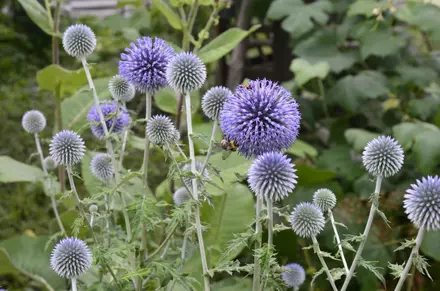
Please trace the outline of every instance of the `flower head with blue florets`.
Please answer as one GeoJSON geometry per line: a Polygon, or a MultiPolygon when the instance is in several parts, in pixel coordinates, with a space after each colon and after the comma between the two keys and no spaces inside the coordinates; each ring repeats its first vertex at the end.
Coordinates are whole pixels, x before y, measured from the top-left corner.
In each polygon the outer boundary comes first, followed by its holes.
{"type": "Polygon", "coordinates": [[[62,239],[55,247],[52,252],[50,262],[52,269],[60,276],[64,278],[76,278],[80,276],[86,272],[90,267],[92,263],[92,254],[90,250],[86,244],[81,240],[77,238],[72,237],[62,239]]]}
{"type": "Polygon", "coordinates": [[[306,278],[306,273],[304,269],[301,265],[294,263],[290,263],[285,266],[285,272],[283,272],[281,276],[283,280],[287,286],[295,288],[299,288],[304,282],[306,278]]]}
{"type": "MultiPolygon", "coordinates": [[[[112,127],[114,122],[116,122],[112,130],[112,133],[121,133],[124,129],[130,122],[130,117],[126,109],[119,107],[118,112],[116,117],[115,115],[117,107],[116,101],[111,103],[104,103],[100,104],[100,107],[104,116],[107,128],[109,131],[112,127]]],[[[103,129],[101,124],[100,119],[96,105],[94,105],[90,110],[87,119],[92,122],[91,128],[92,132],[97,138],[102,139],[105,137],[104,129],[103,129]]]]}

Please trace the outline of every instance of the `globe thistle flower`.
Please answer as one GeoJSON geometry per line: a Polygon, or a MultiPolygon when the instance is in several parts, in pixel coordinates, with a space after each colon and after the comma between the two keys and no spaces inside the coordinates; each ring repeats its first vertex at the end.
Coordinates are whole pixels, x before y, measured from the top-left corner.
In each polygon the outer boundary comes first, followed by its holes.
{"type": "Polygon", "coordinates": [[[87,271],[90,267],[92,263],[92,254],[90,250],[86,244],[81,240],[77,238],[65,238],[60,241],[55,247],[52,252],[50,262],[52,269],[61,277],[70,279],[79,277],[87,271]]]}
{"type": "Polygon", "coordinates": [[[362,158],[364,167],[366,168],[369,173],[375,176],[380,176],[386,178],[395,175],[401,168],[403,164],[404,157],[404,153],[402,147],[391,137],[380,136],[380,137],[374,139],[368,143],[363,152],[362,158]]]}
{"type": "Polygon", "coordinates": [[[96,46],[96,38],[94,33],[91,28],[85,25],[81,24],[76,24],[68,27],[68,29],[64,32],[62,41],[65,51],[71,56],[77,58],[84,58],[91,54],[95,50],[96,46]]]}
{"type": "Polygon", "coordinates": [[[202,109],[204,114],[210,119],[215,120],[219,118],[219,116],[227,97],[233,94],[229,89],[222,86],[216,86],[207,91],[202,98],[202,109]]]}
{"type": "Polygon", "coordinates": [[[90,166],[92,174],[101,181],[106,182],[113,178],[114,173],[114,169],[111,156],[105,153],[101,153],[96,155],[92,158],[90,166]]]}
{"type": "Polygon", "coordinates": [[[291,144],[295,142],[299,131],[301,117],[298,109],[298,105],[289,92],[285,89],[274,82],[265,79],[249,82],[249,86],[238,86],[235,93],[227,99],[221,112],[220,117],[220,123],[222,131],[228,139],[238,144],[238,151],[243,155],[249,158],[254,155],[260,155],[266,152],[276,152],[290,147],[291,144]]]}
{"type": "Polygon", "coordinates": [[[169,144],[174,142],[176,137],[176,130],[174,125],[170,118],[166,116],[162,115],[156,115],[148,120],[146,128],[146,133],[149,139],[153,144],[161,146],[162,145],[169,144]]]}
{"type": "MultiPolygon", "coordinates": [[[[183,177],[183,180],[186,186],[190,189],[192,189],[192,178],[190,177],[183,177]]],[[[203,167],[203,163],[198,161],[196,161],[196,170],[199,174],[200,173],[203,167]]],[[[203,173],[202,176],[204,180],[206,180],[210,178],[210,176],[208,170],[205,168],[203,173]]],[[[191,163],[188,163],[184,165],[182,169],[184,172],[187,171],[191,171],[191,163]]],[[[200,181],[198,185],[201,186],[204,184],[204,181],[200,181]]]]}
{"type": "Polygon", "coordinates": [[[407,190],[404,196],[404,205],[405,211],[411,221],[416,227],[434,231],[440,230],[440,178],[437,176],[429,176],[426,178],[422,178],[421,180],[417,180],[417,184],[412,184],[410,189],[407,190]]]}
{"type": "Polygon", "coordinates": [[[250,187],[255,194],[268,200],[274,201],[278,201],[288,196],[289,193],[293,191],[297,182],[295,172],[294,166],[291,162],[291,160],[281,153],[269,152],[271,153],[264,153],[255,160],[249,169],[248,180],[250,187]]]}
{"type": "Polygon", "coordinates": [[[173,200],[175,205],[178,206],[179,206],[191,198],[191,195],[190,195],[185,187],[182,187],[175,191],[175,192],[173,195],[173,200]]]}
{"type": "Polygon", "coordinates": [[[170,86],[177,91],[184,93],[188,93],[201,88],[204,83],[206,79],[206,68],[202,61],[195,55],[189,52],[182,52],[175,55],[175,57],[171,60],[167,66],[166,71],[166,78],[170,86]]]}
{"type": "Polygon", "coordinates": [[[171,59],[175,51],[163,40],[159,38],[154,39],[147,37],[142,37],[137,40],[137,45],[133,43],[130,44],[131,48],[126,48],[124,53],[121,54],[121,59],[119,62],[119,74],[136,87],[136,89],[142,92],[148,92],[152,94],[161,88],[167,85],[166,76],[166,66],[171,59]]]}
{"type": "Polygon", "coordinates": [[[43,161],[44,168],[49,171],[54,169],[57,168],[57,164],[51,156],[47,156],[49,157],[46,157],[43,161]]]}
{"type": "Polygon", "coordinates": [[[40,111],[36,110],[30,110],[25,113],[22,118],[22,127],[29,133],[33,134],[41,132],[45,127],[46,125],[46,119],[44,115],[40,111]]]}
{"type": "Polygon", "coordinates": [[[287,286],[294,288],[299,288],[304,282],[306,278],[306,274],[304,269],[301,265],[294,263],[290,263],[285,266],[286,271],[282,273],[282,279],[287,286]]]}
{"type": "Polygon", "coordinates": [[[97,213],[98,211],[98,206],[95,204],[93,204],[89,206],[89,212],[92,213],[97,213]]]}
{"type": "Polygon", "coordinates": [[[55,135],[52,139],[50,145],[49,151],[52,158],[57,164],[67,166],[71,166],[76,164],[80,162],[84,155],[85,147],[83,139],[76,133],[70,130],[63,130],[55,135]]]}
{"type": "Polygon", "coordinates": [[[320,208],[323,213],[327,213],[328,211],[333,209],[335,207],[337,200],[335,195],[331,190],[327,189],[319,189],[314,193],[313,198],[313,203],[320,208]]]}
{"type": "Polygon", "coordinates": [[[305,238],[310,238],[314,237],[320,233],[323,229],[325,224],[325,220],[322,211],[318,207],[311,203],[307,202],[302,202],[296,206],[291,214],[290,219],[293,231],[299,236],[305,238]]]}
{"type": "Polygon", "coordinates": [[[123,77],[119,75],[115,75],[109,82],[109,90],[111,94],[115,100],[119,100],[123,102],[128,102],[132,100],[134,98],[135,94],[135,87],[124,78],[123,77]]]}
{"type": "MultiPolygon", "coordinates": [[[[100,104],[100,107],[104,116],[105,121],[108,131],[112,128],[114,120],[117,120],[113,128],[112,133],[121,133],[130,122],[130,117],[126,109],[119,107],[116,117],[115,115],[117,107],[117,102],[113,102],[111,103],[104,103],[100,104]]],[[[100,119],[96,105],[93,105],[88,114],[87,119],[92,122],[91,128],[93,135],[99,139],[105,138],[105,134],[101,124],[100,119]]]]}

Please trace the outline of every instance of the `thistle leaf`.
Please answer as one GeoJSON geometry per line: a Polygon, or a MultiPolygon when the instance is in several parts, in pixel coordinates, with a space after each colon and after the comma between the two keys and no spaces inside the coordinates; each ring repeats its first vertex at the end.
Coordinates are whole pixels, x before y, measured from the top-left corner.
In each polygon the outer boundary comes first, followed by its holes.
{"type": "Polygon", "coordinates": [[[382,268],[375,265],[379,262],[375,261],[367,261],[361,258],[359,265],[363,267],[374,274],[382,283],[385,287],[386,285],[385,279],[383,276],[380,272],[379,270],[384,268],[382,268]]]}

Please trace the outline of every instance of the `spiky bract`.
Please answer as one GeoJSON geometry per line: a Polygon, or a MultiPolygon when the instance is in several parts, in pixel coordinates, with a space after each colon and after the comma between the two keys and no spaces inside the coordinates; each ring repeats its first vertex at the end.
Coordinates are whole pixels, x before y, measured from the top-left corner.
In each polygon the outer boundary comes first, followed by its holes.
{"type": "Polygon", "coordinates": [[[320,208],[323,213],[327,213],[328,211],[333,209],[335,207],[337,200],[335,195],[331,190],[327,189],[320,189],[316,191],[315,192],[313,196],[313,203],[320,208]]]}
{"type": "Polygon", "coordinates": [[[48,156],[43,160],[44,168],[49,171],[54,169],[58,166],[54,159],[50,156],[48,156]]]}
{"type": "MultiPolygon", "coordinates": [[[[190,177],[183,177],[184,182],[189,189],[192,189],[192,178],[190,177]]],[[[196,171],[197,171],[199,175],[203,167],[203,163],[198,161],[196,161],[196,171]]],[[[208,171],[205,167],[203,174],[202,175],[202,179],[206,180],[210,178],[210,176],[208,171]]],[[[192,164],[188,163],[184,165],[182,169],[184,171],[191,171],[191,165],[192,164]]],[[[199,183],[198,185],[200,186],[204,184],[204,181],[199,181],[199,183]]]]}
{"type": "Polygon", "coordinates": [[[191,198],[191,195],[190,195],[185,187],[182,187],[175,191],[175,193],[173,194],[173,198],[174,204],[177,206],[179,206],[183,203],[191,198]]]}
{"type": "Polygon", "coordinates": [[[202,61],[198,57],[192,53],[188,52],[182,52],[175,55],[175,57],[171,60],[167,66],[166,71],[166,78],[170,86],[177,91],[183,93],[188,93],[201,88],[204,83],[206,79],[206,68],[202,61]]]}
{"type": "Polygon", "coordinates": [[[164,115],[156,115],[148,120],[146,128],[146,132],[149,139],[151,143],[161,146],[162,145],[171,144],[175,142],[177,137],[176,134],[176,129],[173,123],[170,118],[164,115]]]}
{"type": "Polygon", "coordinates": [[[135,87],[124,78],[120,75],[115,75],[109,82],[109,90],[111,94],[115,100],[119,100],[123,102],[128,102],[132,100],[134,98],[135,94],[135,87]]]}
{"type": "Polygon", "coordinates": [[[379,176],[387,178],[396,174],[401,168],[403,164],[404,158],[404,153],[402,147],[398,143],[398,142],[391,137],[381,136],[370,141],[365,148],[362,156],[363,164],[369,173],[375,176],[379,176]]]}
{"type": "Polygon", "coordinates": [[[224,102],[225,102],[228,96],[232,95],[232,91],[227,88],[222,86],[216,86],[207,91],[202,98],[202,109],[204,114],[209,118],[213,120],[217,120],[219,118],[221,110],[223,109],[224,102]]]}
{"type": "Polygon", "coordinates": [[[299,236],[305,238],[310,238],[314,237],[320,233],[323,229],[325,224],[325,220],[322,211],[318,207],[313,204],[309,202],[303,202],[296,205],[296,206],[291,214],[290,219],[293,231],[299,236]]]}
{"type": "Polygon", "coordinates": [[[96,155],[92,158],[90,166],[92,174],[101,181],[106,182],[113,178],[114,172],[114,167],[112,161],[112,159],[110,155],[105,153],[101,153],[96,155]]]}
{"type": "Polygon", "coordinates": [[[45,128],[46,124],[46,119],[44,115],[44,114],[37,110],[30,110],[25,113],[22,118],[22,127],[29,133],[35,134],[40,132],[45,128]]]}
{"type": "Polygon", "coordinates": [[[89,55],[95,50],[96,46],[96,38],[94,33],[91,28],[83,24],[76,24],[68,27],[66,31],[64,32],[62,41],[64,49],[67,53],[73,57],[78,58],[83,58],[89,55]]]}
{"type": "Polygon", "coordinates": [[[69,166],[75,165],[80,162],[84,155],[85,149],[85,145],[83,140],[77,133],[70,130],[63,130],[55,135],[52,139],[50,145],[49,151],[51,156],[56,163],[60,165],[69,166]]]}
{"type": "Polygon", "coordinates": [[[80,276],[86,272],[90,267],[92,263],[92,254],[90,250],[86,244],[81,240],[77,238],[72,237],[62,239],[55,247],[52,252],[50,262],[52,269],[60,276],[64,278],[76,278],[80,276]]]}

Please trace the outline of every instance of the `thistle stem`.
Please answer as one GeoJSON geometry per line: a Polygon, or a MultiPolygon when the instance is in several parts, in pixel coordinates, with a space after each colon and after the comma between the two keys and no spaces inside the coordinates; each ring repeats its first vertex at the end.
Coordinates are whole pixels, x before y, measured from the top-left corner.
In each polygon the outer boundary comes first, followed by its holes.
{"type": "Polygon", "coordinates": [[[213,147],[215,143],[215,137],[218,125],[218,121],[217,118],[214,122],[211,135],[210,142],[205,160],[203,164],[202,168],[200,172],[203,173],[204,173],[205,170],[209,161],[209,159],[212,153],[213,147]]]}
{"type": "MultiPolygon", "coordinates": [[[[201,223],[200,216],[200,207],[198,203],[195,206],[195,212],[196,228],[199,245],[202,266],[203,270],[204,286],[204,291],[209,291],[210,287],[207,261],[206,256],[203,236],[201,223]]],[[[191,113],[191,108],[190,95],[188,91],[185,95],[185,105],[187,121],[188,140],[190,156],[191,164],[191,170],[194,176],[197,174],[196,166],[195,153],[193,138],[192,118],[191,113]]],[[[193,177],[192,182],[192,191],[194,199],[198,201],[198,190],[197,179],[193,177]]]]}
{"type": "Polygon", "coordinates": [[[188,239],[189,235],[185,230],[185,232],[184,237],[181,249],[181,257],[182,261],[185,260],[187,244],[188,239]]]}
{"type": "Polygon", "coordinates": [[[271,247],[273,246],[273,204],[271,199],[267,199],[267,205],[268,223],[268,246],[271,247]]]}
{"type": "Polygon", "coordinates": [[[317,241],[315,236],[312,237],[313,244],[313,248],[319,259],[327,275],[329,281],[334,291],[338,291],[332,276],[326,263],[322,255],[320,250],[318,241],[317,241]]]}
{"type": "MultiPolygon", "coordinates": [[[[369,216],[363,234],[363,240],[361,241],[357,251],[354,259],[352,263],[348,274],[347,275],[343,285],[341,289],[341,291],[345,291],[346,290],[359,262],[364,248],[368,238],[369,232],[372,226],[373,220],[378,206],[373,202],[371,206],[369,216]]],[[[382,179],[381,175],[376,178],[376,183],[374,195],[379,195],[380,193],[382,179]]]]}
{"type": "Polygon", "coordinates": [[[164,259],[169,248],[171,241],[172,240],[169,240],[166,245],[160,257],[160,259],[164,259]]]}
{"type": "Polygon", "coordinates": [[[345,270],[347,275],[349,273],[349,269],[344,255],[340,239],[338,232],[333,215],[331,210],[329,210],[328,213],[335,236],[337,244],[345,270]]]}
{"type": "Polygon", "coordinates": [[[416,238],[416,243],[413,248],[407,262],[398,282],[398,283],[395,288],[394,291],[400,291],[405,281],[411,267],[414,257],[418,252],[422,242],[425,231],[423,227],[419,229],[418,234],[416,238]]]}
{"type": "Polygon", "coordinates": [[[75,278],[71,278],[71,283],[72,291],[77,291],[77,286],[76,282],[77,284],[77,279],[75,278]]]}
{"type": "MultiPolygon", "coordinates": [[[[122,144],[119,159],[119,169],[122,169],[123,165],[124,154],[128,137],[128,134],[129,130],[127,126],[124,130],[123,135],[122,144]]],[[[126,104],[124,101],[123,105],[126,109],[126,104]]]]}
{"type": "Polygon", "coordinates": [[[260,290],[260,261],[259,257],[255,254],[255,250],[261,248],[261,238],[262,226],[260,218],[261,214],[262,206],[262,198],[258,195],[257,194],[256,201],[256,219],[255,232],[256,238],[254,254],[254,267],[253,282],[253,286],[252,290],[256,291],[260,290]]]}
{"type": "Polygon", "coordinates": [[[35,133],[34,135],[35,139],[35,143],[36,143],[37,150],[39,154],[41,165],[42,168],[45,176],[49,175],[48,174],[47,170],[44,165],[44,157],[41,146],[38,133],[35,133]]]}
{"type": "MultiPolygon", "coordinates": [[[[146,191],[148,183],[148,164],[149,160],[150,142],[147,134],[145,134],[145,143],[143,161],[143,185],[145,189],[143,195],[146,195],[146,191]]],[[[146,113],[145,117],[146,121],[146,126],[148,121],[151,118],[152,94],[146,93],[146,113]]]]}

